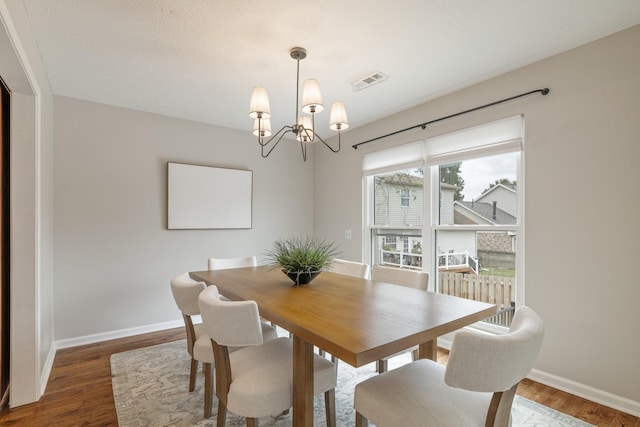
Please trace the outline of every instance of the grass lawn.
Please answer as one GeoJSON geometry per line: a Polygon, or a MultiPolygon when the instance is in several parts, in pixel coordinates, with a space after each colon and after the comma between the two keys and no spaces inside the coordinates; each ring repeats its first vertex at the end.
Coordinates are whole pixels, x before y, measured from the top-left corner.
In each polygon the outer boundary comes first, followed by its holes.
{"type": "Polygon", "coordinates": [[[483,275],[491,276],[510,277],[515,277],[515,273],[516,273],[514,269],[504,269],[492,268],[484,269],[483,267],[480,274],[483,275]]]}

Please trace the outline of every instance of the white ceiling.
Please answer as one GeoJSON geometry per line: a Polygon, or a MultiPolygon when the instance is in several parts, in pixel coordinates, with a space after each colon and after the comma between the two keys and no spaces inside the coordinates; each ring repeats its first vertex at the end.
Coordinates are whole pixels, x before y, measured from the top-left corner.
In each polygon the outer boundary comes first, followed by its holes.
{"type": "MultiPolygon", "coordinates": [[[[295,89],[296,63],[288,54],[290,47],[301,46],[307,49],[308,57],[300,63],[301,79],[318,78],[326,109],[315,121],[320,135],[330,137],[328,109],[333,101],[344,100],[352,128],[419,104],[640,23],[640,0],[399,0],[392,3],[356,0],[24,0],[54,94],[251,131],[252,122],[247,113],[252,86],[263,85],[269,92],[274,130],[295,121],[295,89]],[[389,74],[389,80],[361,91],[352,91],[350,83],[375,71],[389,74]]],[[[537,88],[522,87],[523,92],[537,88]]]]}

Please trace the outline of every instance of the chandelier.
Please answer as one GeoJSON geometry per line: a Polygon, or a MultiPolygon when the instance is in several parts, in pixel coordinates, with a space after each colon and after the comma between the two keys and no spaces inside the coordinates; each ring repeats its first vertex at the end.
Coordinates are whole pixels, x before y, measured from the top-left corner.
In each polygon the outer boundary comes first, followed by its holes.
{"type": "Polygon", "coordinates": [[[340,132],[348,127],[346,110],[343,102],[333,102],[330,117],[330,129],[338,132],[338,141],[337,148],[333,148],[315,132],[315,115],[324,109],[318,81],[314,79],[305,80],[302,95],[302,109],[299,108],[299,77],[300,61],[306,57],[306,49],[299,47],[295,47],[290,50],[291,58],[295,59],[297,64],[296,87],[296,108],[295,123],[291,125],[285,125],[279,131],[272,135],[270,120],[271,115],[267,92],[264,87],[253,87],[250,104],[250,117],[254,119],[253,133],[257,136],[263,158],[267,157],[287,133],[291,132],[300,143],[304,162],[306,160],[307,144],[319,140],[334,153],[340,152],[340,132]]]}

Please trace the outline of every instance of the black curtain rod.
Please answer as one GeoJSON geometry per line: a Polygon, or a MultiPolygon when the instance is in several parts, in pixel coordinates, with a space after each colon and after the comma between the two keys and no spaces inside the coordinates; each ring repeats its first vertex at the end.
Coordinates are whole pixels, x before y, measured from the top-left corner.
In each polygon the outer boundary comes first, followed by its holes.
{"type": "Polygon", "coordinates": [[[536,93],[541,93],[542,95],[546,95],[550,92],[550,88],[545,88],[531,91],[507,98],[487,104],[463,111],[426,122],[387,134],[352,145],[355,150],[361,145],[381,139],[419,127],[424,130],[428,125],[441,121],[472,112],[499,104],[536,93]]]}

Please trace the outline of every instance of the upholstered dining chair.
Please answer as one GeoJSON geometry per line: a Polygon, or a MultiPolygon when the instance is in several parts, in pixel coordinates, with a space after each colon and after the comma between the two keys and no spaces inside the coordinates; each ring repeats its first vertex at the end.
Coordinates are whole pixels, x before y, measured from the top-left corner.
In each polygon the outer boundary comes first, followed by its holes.
{"type": "Polygon", "coordinates": [[[367,426],[369,419],[379,427],[404,426],[477,426],[510,427],[511,408],[518,384],[531,371],[543,341],[543,323],[539,316],[530,308],[523,306],[517,310],[508,333],[503,335],[493,335],[471,330],[459,330],[454,337],[446,367],[431,360],[421,359],[364,381],[355,387],[354,407],[356,411],[356,427],[367,426]]]}
{"type": "Polygon", "coordinates": [[[257,260],[256,256],[244,256],[246,257],[223,258],[208,258],[208,270],[216,270],[236,268],[251,267],[257,266],[257,260]]]}
{"type": "MultiPolygon", "coordinates": [[[[257,267],[257,260],[256,256],[242,256],[244,257],[220,258],[208,258],[208,270],[218,270],[238,268],[249,267],[257,267]]],[[[223,299],[227,299],[223,294],[222,296],[223,299]]]]}
{"type": "MultiPolygon", "coordinates": [[[[199,305],[205,331],[210,336],[216,365],[216,392],[218,403],[217,427],[225,426],[227,410],[246,418],[247,427],[257,426],[259,417],[279,414],[289,409],[293,403],[293,351],[292,340],[284,337],[265,342],[260,325],[260,319],[256,301],[226,301],[222,300],[215,286],[210,286],[199,295],[199,305]],[[235,345],[245,347],[232,352],[228,350],[235,345]]],[[[322,357],[314,355],[314,394],[324,393],[327,419],[327,426],[335,426],[335,389],[337,377],[335,365],[322,357]]]]}
{"type": "MultiPolygon", "coordinates": [[[[208,270],[219,270],[236,268],[253,267],[257,267],[257,260],[256,256],[246,256],[242,257],[222,258],[208,258],[208,270]]],[[[220,296],[224,301],[229,299],[223,295],[220,296]]],[[[270,326],[277,327],[272,321],[270,326]]]]}
{"type": "Polygon", "coordinates": [[[351,261],[339,259],[333,259],[330,266],[327,270],[335,273],[342,274],[365,279],[369,279],[370,273],[370,265],[351,261]]]}
{"type": "MultiPolygon", "coordinates": [[[[205,398],[204,413],[207,418],[211,416],[212,410],[211,404],[213,380],[212,372],[214,360],[210,339],[200,322],[194,322],[193,316],[199,315],[198,295],[207,287],[205,283],[195,281],[189,277],[188,271],[171,278],[171,289],[175,302],[182,314],[185,326],[187,339],[187,350],[191,358],[189,386],[189,392],[194,391],[199,363],[202,363],[205,379],[205,398]]],[[[263,336],[268,340],[277,338],[276,330],[262,321],[261,326],[263,336]]]]}
{"type": "MultiPolygon", "coordinates": [[[[403,268],[398,268],[379,265],[374,265],[371,270],[371,280],[379,282],[384,282],[426,291],[427,289],[429,276],[427,272],[403,268]]],[[[417,358],[417,346],[408,349],[390,356],[378,360],[377,365],[377,372],[382,373],[386,371],[388,366],[388,359],[411,351],[414,362],[417,358]]]]}

